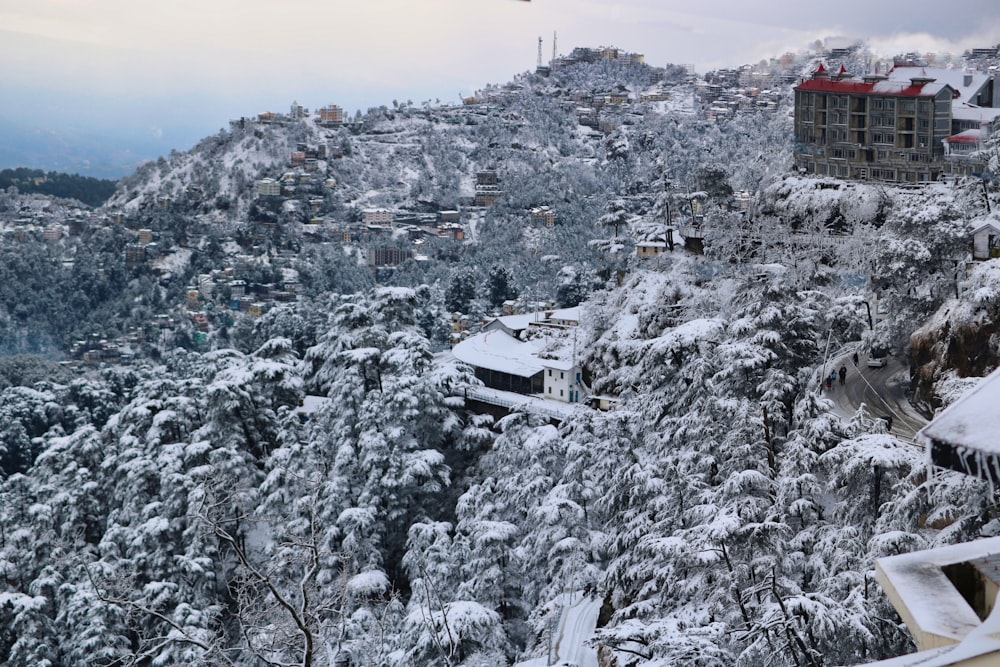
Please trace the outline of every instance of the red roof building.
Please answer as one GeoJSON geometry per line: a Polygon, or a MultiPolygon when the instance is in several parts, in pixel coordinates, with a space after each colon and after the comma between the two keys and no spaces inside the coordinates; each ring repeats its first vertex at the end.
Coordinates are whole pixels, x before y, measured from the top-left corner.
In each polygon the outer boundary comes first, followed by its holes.
{"type": "Polygon", "coordinates": [[[852,77],[842,65],[834,76],[821,64],[810,78],[795,87],[795,164],[802,172],[853,179],[913,183],[935,181],[944,173],[963,173],[973,168],[968,162],[972,151],[953,151],[950,146],[969,143],[959,133],[968,128],[968,121],[956,122],[956,118],[987,118],[990,123],[1000,115],[1000,109],[982,112],[982,106],[992,107],[994,87],[992,77],[929,68],[909,67],[896,68],[887,75],[871,75],[861,78],[852,77]],[[978,116],[968,111],[969,106],[981,111],[978,116]]]}

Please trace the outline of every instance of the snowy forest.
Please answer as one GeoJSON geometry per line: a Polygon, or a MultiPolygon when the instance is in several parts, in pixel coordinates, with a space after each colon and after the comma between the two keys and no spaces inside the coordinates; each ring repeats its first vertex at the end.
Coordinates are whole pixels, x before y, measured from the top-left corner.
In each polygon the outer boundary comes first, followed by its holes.
{"type": "MultiPolygon", "coordinates": [[[[1000,363],[1000,259],[965,268],[971,234],[1000,202],[975,178],[906,189],[802,176],[791,169],[790,91],[784,87],[777,109],[706,119],[684,69],[599,61],[485,87],[480,105],[391,103],[329,129],[306,117],[281,124],[239,123],[123,178],[103,210],[120,212],[124,225],[83,230],[66,264],[59,246],[4,240],[0,322],[8,355],[0,363],[0,663],[12,665],[232,665],[501,667],[548,657],[560,611],[555,601],[568,591],[593,591],[601,603],[593,646],[603,667],[813,667],[864,663],[913,651],[913,642],[874,579],[875,558],[1000,533],[996,492],[983,481],[927,467],[923,449],[893,435],[870,406],[844,419],[819,387],[829,358],[853,349],[881,350],[910,363],[915,395],[928,416],[1000,363]],[[466,393],[481,382],[448,351],[454,312],[479,322],[518,298],[582,308],[575,346],[594,393],[617,399],[609,412],[581,405],[559,422],[519,409],[502,416],[473,410],[466,393]],[[218,328],[202,346],[185,335],[138,344],[136,362],[73,372],[56,363],[79,336],[124,334],[182,298],[193,277],[227,261],[233,247],[246,274],[266,283],[292,270],[301,284],[299,299],[218,328]],[[359,262],[368,241],[315,238],[314,205],[329,219],[356,221],[365,207],[418,211],[468,208],[478,169],[498,172],[504,196],[471,217],[465,242],[428,241],[425,260],[374,270],[359,262]],[[258,179],[280,178],[296,145],[322,143],[337,149],[319,168],[336,187],[304,185],[278,203],[255,196],[258,179]],[[156,232],[162,255],[184,258],[157,276],[123,262],[130,228],[156,232]],[[653,101],[603,110],[608,124],[599,132],[580,124],[581,94],[665,92],[653,101]],[[697,221],[701,248],[679,244],[655,258],[637,258],[635,246],[697,221]],[[529,211],[546,205],[555,211],[554,225],[536,224],[529,211]],[[977,347],[972,364],[963,335],[977,347]]],[[[0,213],[22,211],[24,192],[0,192],[0,213]]]]}

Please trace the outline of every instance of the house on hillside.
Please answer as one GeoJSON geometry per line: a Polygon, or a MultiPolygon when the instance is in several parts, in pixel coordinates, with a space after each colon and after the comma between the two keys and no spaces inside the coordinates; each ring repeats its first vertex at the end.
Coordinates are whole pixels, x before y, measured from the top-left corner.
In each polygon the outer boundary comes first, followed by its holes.
{"type": "Polygon", "coordinates": [[[794,126],[796,166],[806,173],[855,179],[908,183],[921,183],[937,180],[944,174],[970,174],[982,170],[983,165],[973,158],[974,148],[984,142],[1000,118],[1000,101],[994,75],[924,67],[895,67],[886,74],[870,74],[860,78],[851,76],[843,67],[834,75],[821,64],[811,77],[794,88],[795,98],[794,126]]]}
{"type": "Polygon", "coordinates": [[[666,241],[658,240],[646,240],[635,242],[636,256],[640,258],[647,258],[659,256],[667,251],[667,245],[666,241]]]}
{"type": "Polygon", "coordinates": [[[502,330],[492,330],[465,340],[456,345],[452,351],[456,358],[472,366],[476,376],[487,387],[526,395],[541,394],[544,390],[543,367],[535,355],[537,347],[521,341],[502,330]]]}
{"type": "MultiPolygon", "coordinates": [[[[530,327],[544,327],[554,331],[579,325],[579,308],[556,311],[499,317],[489,322],[481,334],[466,339],[456,345],[452,351],[455,357],[473,367],[477,378],[487,387],[498,390],[539,397],[564,403],[581,403],[586,399],[587,391],[582,378],[582,367],[575,360],[571,349],[551,349],[552,338],[547,335],[523,341],[518,336],[530,327]]],[[[565,334],[553,333],[557,338],[565,334]]]]}

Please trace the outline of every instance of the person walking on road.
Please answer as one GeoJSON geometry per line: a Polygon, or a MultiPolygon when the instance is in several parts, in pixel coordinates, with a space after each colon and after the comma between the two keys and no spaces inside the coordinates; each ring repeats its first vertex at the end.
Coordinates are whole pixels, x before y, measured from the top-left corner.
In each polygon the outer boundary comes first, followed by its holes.
{"type": "Polygon", "coordinates": [[[855,351],[852,356],[852,360],[855,367],[857,367],[859,363],[859,357],[857,352],[855,351]]]}
{"type": "Polygon", "coordinates": [[[845,385],[847,370],[845,366],[841,366],[839,370],[839,377],[840,385],[843,386],[845,385]]]}

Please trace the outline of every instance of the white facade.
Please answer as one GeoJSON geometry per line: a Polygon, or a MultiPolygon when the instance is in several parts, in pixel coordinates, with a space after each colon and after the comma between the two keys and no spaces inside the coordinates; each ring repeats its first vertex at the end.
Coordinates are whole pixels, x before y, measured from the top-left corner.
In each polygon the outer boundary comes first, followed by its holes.
{"type": "Polygon", "coordinates": [[[973,260],[985,260],[995,258],[1000,258],[1000,226],[991,222],[983,225],[973,232],[973,260]]]}
{"type": "Polygon", "coordinates": [[[393,213],[387,209],[379,208],[377,209],[367,209],[362,211],[362,220],[363,224],[390,224],[393,220],[393,213]]]}
{"type": "Polygon", "coordinates": [[[541,360],[544,370],[543,378],[544,384],[544,398],[569,403],[580,403],[586,398],[586,390],[582,382],[582,371],[578,365],[551,360],[541,360]]]}

